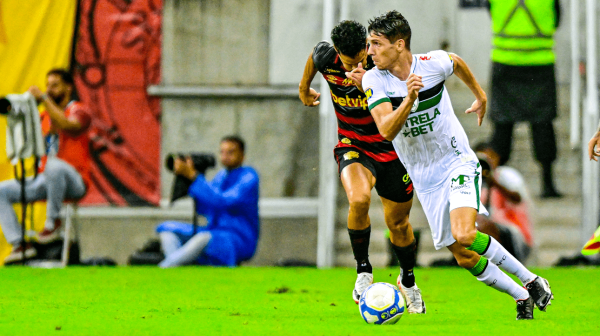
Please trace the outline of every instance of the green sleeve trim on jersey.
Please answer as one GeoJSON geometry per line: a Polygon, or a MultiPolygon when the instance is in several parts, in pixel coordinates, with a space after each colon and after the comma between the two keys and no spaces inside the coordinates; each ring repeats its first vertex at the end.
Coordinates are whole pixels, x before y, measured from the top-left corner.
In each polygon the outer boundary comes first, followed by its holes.
{"type": "Polygon", "coordinates": [[[438,105],[441,100],[443,92],[444,92],[444,88],[442,88],[442,90],[435,96],[427,100],[421,102],[420,101],[417,109],[414,113],[429,109],[437,105],[438,105]]]}
{"type": "Polygon", "coordinates": [[[382,98],[369,105],[369,108],[370,110],[374,108],[378,105],[385,102],[390,102],[391,104],[391,100],[387,97],[383,97],[385,98],[382,98]]]}
{"type": "MultiPolygon", "coordinates": [[[[474,180],[474,183],[476,191],[477,213],[478,212],[479,214],[480,208],[480,195],[479,178],[480,174],[478,171],[474,180]]],[[[478,164],[479,166],[479,163],[478,164]]]]}
{"type": "Polygon", "coordinates": [[[479,231],[478,232],[477,230],[476,235],[474,242],[470,246],[465,249],[473,251],[481,255],[484,254],[487,250],[491,240],[490,236],[486,234],[479,231]]]}
{"type": "Polygon", "coordinates": [[[487,266],[488,262],[487,258],[483,256],[481,256],[480,259],[474,267],[470,269],[469,270],[470,273],[475,276],[478,276],[484,272],[487,266]]]}

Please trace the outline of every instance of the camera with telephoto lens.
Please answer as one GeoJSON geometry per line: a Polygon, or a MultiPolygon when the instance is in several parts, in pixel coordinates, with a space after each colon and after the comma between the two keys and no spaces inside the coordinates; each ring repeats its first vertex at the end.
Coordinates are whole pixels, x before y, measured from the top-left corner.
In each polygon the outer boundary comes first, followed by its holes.
{"type": "Polygon", "coordinates": [[[7,98],[3,97],[1,98],[0,99],[0,115],[9,115],[12,109],[12,105],[10,101],[7,98]]]}
{"type": "MultiPolygon", "coordinates": [[[[215,166],[215,156],[207,153],[172,153],[167,156],[165,162],[166,168],[173,173],[174,167],[174,163],[176,159],[186,160],[186,157],[190,157],[193,163],[194,169],[201,174],[205,173],[207,169],[215,166]]],[[[187,195],[189,187],[190,187],[193,181],[191,181],[185,177],[178,175],[176,175],[172,188],[171,203],[187,195]]]]}
{"type": "Polygon", "coordinates": [[[195,170],[202,174],[204,174],[208,168],[211,168],[215,166],[215,157],[213,154],[203,153],[186,153],[188,154],[180,153],[172,153],[166,156],[165,165],[169,171],[173,171],[174,167],[174,161],[178,158],[185,161],[186,157],[190,157],[193,163],[195,170]]]}

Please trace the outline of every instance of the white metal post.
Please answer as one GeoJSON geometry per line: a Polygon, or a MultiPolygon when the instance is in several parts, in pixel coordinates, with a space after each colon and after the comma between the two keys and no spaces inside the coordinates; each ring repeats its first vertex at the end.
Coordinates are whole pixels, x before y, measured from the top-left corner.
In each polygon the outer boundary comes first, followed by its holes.
{"type": "MultiPolygon", "coordinates": [[[[317,267],[321,268],[334,267],[335,227],[336,196],[338,181],[337,174],[335,165],[332,159],[332,151],[336,141],[336,119],[331,107],[331,98],[329,92],[328,85],[324,78],[321,78],[320,85],[320,103],[319,107],[320,137],[319,160],[319,197],[318,220],[317,263],[317,267]]],[[[334,25],[334,0],[324,0],[323,5],[323,40],[330,40],[330,33],[334,25]]]]}
{"type": "Polygon", "coordinates": [[[571,0],[571,4],[570,8],[571,12],[571,22],[570,26],[571,30],[571,58],[572,62],[571,67],[570,106],[570,145],[572,149],[578,148],[581,140],[581,134],[580,129],[581,125],[580,110],[580,103],[581,95],[580,91],[581,83],[581,79],[579,73],[580,49],[579,38],[579,0],[571,0]]]}
{"type": "Polygon", "coordinates": [[[344,20],[348,20],[350,15],[349,13],[350,5],[350,0],[341,0],[340,11],[340,21],[344,20]]]}
{"type": "Polygon", "coordinates": [[[586,95],[585,112],[583,118],[583,137],[582,141],[583,171],[583,185],[582,189],[583,193],[583,206],[581,240],[582,246],[589,238],[598,224],[599,212],[599,175],[600,169],[597,163],[588,159],[587,152],[587,142],[594,134],[598,124],[598,103],[597,70],[596,40],[597,36],[596,31],[596,9],[595,0],[586,0],[586,29],[587,41],[586,46],[587,50],[586,63],[586,95]]]}

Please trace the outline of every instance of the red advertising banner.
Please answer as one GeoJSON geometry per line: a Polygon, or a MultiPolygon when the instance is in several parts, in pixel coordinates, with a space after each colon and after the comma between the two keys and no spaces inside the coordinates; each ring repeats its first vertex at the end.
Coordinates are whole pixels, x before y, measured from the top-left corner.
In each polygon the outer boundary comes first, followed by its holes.
{"type": "Polygon", "coordinates": [[[160,99],[146,95],[147,86],[160,83],[161,30],[162,0],[80,0],[78,34],[75,48],[74,63],[76,86],[79,97],[93,112],[93,129],[90,133],[90,145],[93,161],[91,184],[82,204],[99,205],[107,204],[125,206],[158,205],[160,198],[160,99]]]}

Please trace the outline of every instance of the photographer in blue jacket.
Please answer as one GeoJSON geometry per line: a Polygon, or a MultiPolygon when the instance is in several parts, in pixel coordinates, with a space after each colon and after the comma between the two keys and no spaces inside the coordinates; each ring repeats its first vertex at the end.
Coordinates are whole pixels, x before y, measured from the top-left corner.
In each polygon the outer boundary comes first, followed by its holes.
{"type": "Polygon", "coordinates": [[[196,228],[193,224],[171,221],[163,222],[157,228],[165,259],[158,265],[164,268],[192,264],[228,266],[233,267],[250,258],[254,255],[257,245],[259,234],[258,200],[259,196],[259,176],[253,168],[242,165],[244,159],[245,143],[239,136],[227,136],[222,139],[220,145],[220,162],[224,166],[211,181],[207,181],[203,173],[197,170],[191,157],[174,159],[173,173],[192,182],[187,194],[195,200],[197,214],[202,215],[207,219],[207,226],[196,228]]]}

